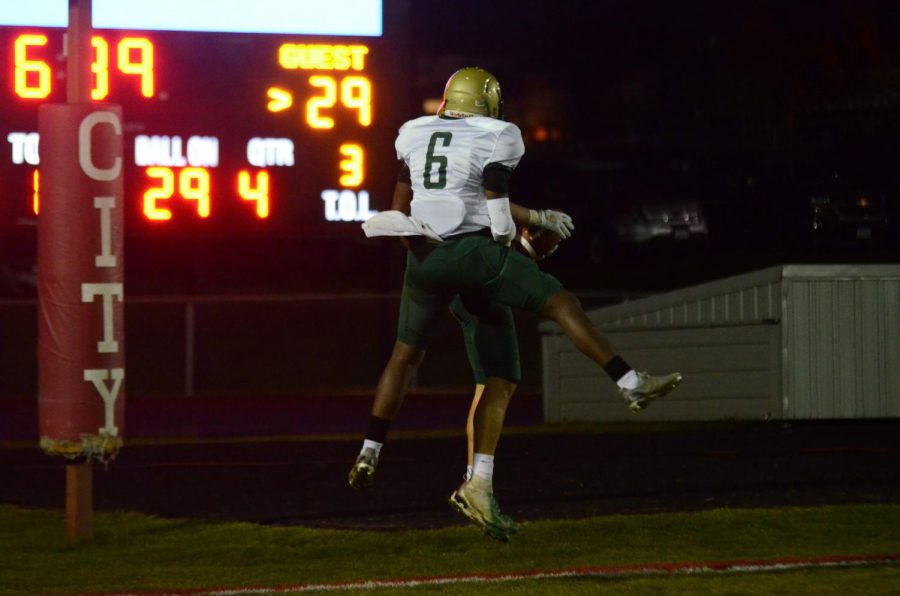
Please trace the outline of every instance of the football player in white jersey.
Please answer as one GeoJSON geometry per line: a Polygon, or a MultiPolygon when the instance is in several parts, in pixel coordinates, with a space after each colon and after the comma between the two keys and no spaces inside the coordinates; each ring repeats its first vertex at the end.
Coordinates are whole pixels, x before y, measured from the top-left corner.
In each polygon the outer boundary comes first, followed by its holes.
{"type": "Polygon", "coordinates": [[[544,225],[572,232],[557,212],[529,210],[508,201],[510,176],[524,153],[524,144],[517,125],[502,120],[502,103],[499,82],[482,68],[464,68],[450,76],[438,114],[411,120],[401,127],[395,146],[403,167],[395,189],[391,212],[381,213],[365,224],[372,228],[402,213],[425,235],[410,237],[398,325],[398,339],[377,386],[369,428],[360,454],[350,471],[349,482],[355,489],[371,486],[380,451],[387,432],[428,345],[439,318],[456,297],[477,320],[473,337],[485,376],[485,388],[473,412],[473,474],[450,497],[451,505],[483,528],[488,535],[504,541],[519,527],[499,511],[492,489],[494,457],[508,403],[518,381],[518,357],[511,308],[524,308],[556,322],[579,350],[602,367],[617,385],[628,407],[637,412],[676,387],[683,380],[679,373],[657,376],[635,371],[615,352],[592,325],[576,297],[530,259],[509,248],[518,224],[544,225]]]}

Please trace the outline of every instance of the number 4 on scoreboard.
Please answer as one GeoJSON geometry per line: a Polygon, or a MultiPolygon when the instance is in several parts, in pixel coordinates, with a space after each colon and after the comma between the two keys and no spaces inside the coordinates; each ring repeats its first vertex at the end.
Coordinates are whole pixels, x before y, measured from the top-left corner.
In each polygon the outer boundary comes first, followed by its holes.
{"type": "Polygon", "coordinates": [[[256,214],[258,218],[263,219],[269,217],[269,173],[263,170],[256,172],[256,177],[255,184],[251,186],[251,173],[245,170],[241,170],[238,176],[238,194],[244,200],[256,202],[256,214]]]}

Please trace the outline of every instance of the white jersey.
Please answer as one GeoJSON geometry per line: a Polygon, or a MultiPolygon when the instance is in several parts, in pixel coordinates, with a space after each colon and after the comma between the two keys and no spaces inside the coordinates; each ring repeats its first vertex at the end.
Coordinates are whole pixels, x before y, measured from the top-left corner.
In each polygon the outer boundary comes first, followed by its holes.
{"type": "Polygon", "coordinates": [[[441,236],[445,237],[490,227],[490,223],[483,184],[483,170],[489,164],[496,163],[514,169],[525,152],[520,129],[514,124],[486,117],[476,116],[458,119],[448,119],[437,116],[424,116],[405,123],[400,129],[395,145],[398,157],[409,167],[414,197],[411,206],[411,215],[427,225],[441,236]]]}

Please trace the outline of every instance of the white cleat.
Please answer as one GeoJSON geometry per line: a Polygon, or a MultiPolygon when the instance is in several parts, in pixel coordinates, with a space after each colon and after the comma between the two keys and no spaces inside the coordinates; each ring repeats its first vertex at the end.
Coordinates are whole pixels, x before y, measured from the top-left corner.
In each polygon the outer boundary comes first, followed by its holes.
{"type": "Polygon", "coordinates": [[[374,476],[378,461],[378,456],[373,449],[368,448],[363,450],[357,458],[349,473],[348,482],[351,487],[358,490],[364,490],[370,488],[374,483],[374,476]]]}
{"type": "Polygon", "coordinates": [[[680,373],[673,373],[666,375],[655,376],[644,372],[638,372],[639,384],[633,389],[618,389],[631,411],[637,413],[644,409],[654,400],[668,394],[682,382],[683,378],[680,373]]]}

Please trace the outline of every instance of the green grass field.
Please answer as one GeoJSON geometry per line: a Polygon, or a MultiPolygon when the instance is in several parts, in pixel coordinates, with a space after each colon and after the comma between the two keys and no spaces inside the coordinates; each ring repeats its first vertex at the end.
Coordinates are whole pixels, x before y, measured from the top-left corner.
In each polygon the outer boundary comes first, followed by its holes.
{"type": "MultiPolygon", "coordinates": [[[[473,526],[385,533],[164,519],[133,513],[106,513],[95,515],[93,539],[76,547],[65,545],[63,513],[0,506],[0,594],[148,591],[276,586],[486,573],[490,574],[648,563],[900,553],[900,505],[863,505],[812,508],[733,510],[623,516],[525,523],[521,534],[506,546],[483,537],[473,526]]],[[[900,566],[803,570],[768,573],[554,579],[409,588],[414,593],[498,593],[553,594],[596,593],[599,589],[612,594],[887,594],[900,593],[900,566]]],[[[366,591],[381,594],[396,593],[400,588],[366,591]]]]}

